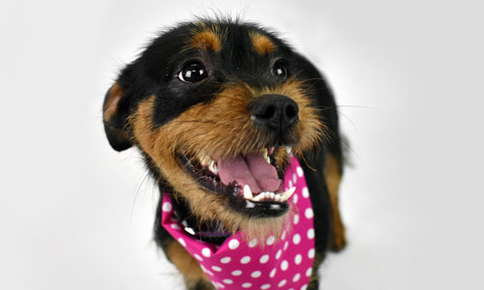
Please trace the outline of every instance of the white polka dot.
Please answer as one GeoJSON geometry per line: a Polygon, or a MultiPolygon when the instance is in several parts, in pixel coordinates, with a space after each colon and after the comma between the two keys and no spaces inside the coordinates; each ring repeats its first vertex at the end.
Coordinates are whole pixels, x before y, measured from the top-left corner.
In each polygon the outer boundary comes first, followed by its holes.
{"type": "Polygon", "coordinates": [[[177,230],[181,229],[179,228],[181,227],[177,224],[171,224],[171,228],[177,230]]]}
{"type": "Polygon", "coordinates": [[[307,235],[307,236],[309,239],[313,239],[315,237],[315,233],[313,228],[312,228],[308,230],[307,235]]]}
{"type": "Polygon", "coordinates": [[[299,265],[301,263],[302,259],[302,255],[298,254],[297,254],[294,259],[295,263],[295,264],[299,265]]]}
{"type": "Polygon", "coordinates": [[[248,282],[246,282],[242,284],[243,289],[244,288],[248,288],[252,287],[252,284],[248,282]]]}
{"type": "Polygon", "coordinates": [[[292,280],[294,282],[296,282],[300,280],[301,276],[298,272],[297,274],[295,274],[292,280]]]}
{"type": "Polygon", "coordinates": [[[301,236],[299,234],[295,234],[293,237],[293,242],[296,246],[297,245],[299,244],[301,240],[301,236]]]}
{"type": "Polygon", "coordinates": [[[186,247],[186,245],[185,241],[181,238],[179,238],[178,241],[183,247],[186,247]]]}
{"type": "Polygon", "coordinates": [[[308,268],[306,271],[306,273],[305,273],[307,277],[310,277],[312,273],[312,268],[308,268]]]}
{"type": "Polygon", "coordinates": [[[312,209],[311,208],[307,208],[305,211],[305,217],[309,219],[311,219],[312,218],[314,214],[312,209]]]}
{"type": "Polygon", "coordinates": [[[304,187],[302,190],[302,195],[304,198],[308,198],[309,196],[309,192],[307,187],[304,187]]]}
{"type": "Polygon", "coordinates": [[[196,254],[194,254],[194,256],[197,260],[202,261],[203,261],[203,259],[200,255],[196,254]]]}
{"type": "Polygon", "coordinates": [[[292,198],[293,198],[293,202],[295,205],[298,201],[298,195],[296,194],[294,194],[292,198]]]}
{"type": "Polygon", "coordinates": [[[293,187],[293,183],[290,179],[288,186],[289,184],[289,188],[292,188],[293,187]]]}
{"type": "Polygon", "coordinates": [[[307,285],[303,285],[301,288],[301,290],[306,290],[307,289],[307,285]]]}
{"type": "Polygon", "coordinates": [[[289,245],[289,242],[286,241],[284,245],[283,250],[287,250],[289,245]]]}
{"type": "Polygon", "coordinates": [[[285,280],[281,280],[278,284],[278,287],[282,288],[282,287],[286,285],[287,281],[288,280],[283,279],[285,280]]]}
{"type": "Polygon", "coordinates": [[[297,175],[300,177],[304,176],[303,175],[303,170],[299,165],[296,170],[297,171],[297,175]]]}
{"type": "Polygon", "coordinates": [[[274,278],[276,274],[277,270],[276,268],[273,268],[270,273],[269,276],[272,278],[274,278]]]}
{"type": "Polygon", "coordinates": [[[293,174],[292,179],[295,184],[297,180],[297,175],[295,174],[293,174]]]}
{"type": "Polygon", "coordinates": [[[220,261],[223,265],[224,264],[230,263],[231,259],[230,257],[222,257],[224,258],[220,259],[220,261]]]}
{"type": "Polygon", "coordinates": [[[288,269],[288,263],[285,259],[281,264],[280,266],[282,271],[283,270],[284,271],[288,269]]]}
{"type": "Polygon", "coordinates": [[[165,212],[170,212],[172,210],[172,206],[170,202],[165,202],[163,205],[162,210],[165,212]]]}
{"type": "Polygon", "coordinates": [[[202,270],[206,273],[212,276],[213,276],[213,273],[207,269],[203,266],[201,266],[202,270]]]}
{"type": "Polygon", "coordinates": [[[264,289],[268,289],[272,286],[269,284],[265,284],[260,287],[260,289],[266,290],[264,289]]]}
{"type": "Polygon", "coordinates": [[[313,248],[309,250],[308,253],[308,257],[310,258],[314,258],[315,254],[315,249],[313,248]]]}
{"type": "Polygon", "coordinates": [[[239,276],[243,273],[242,272],[241,270],[235,270],[230,273],[234,276],[239,276]]]}
{"type": "Polygon", "coordinates": [[[275,257],[277,261],[278,258],[279,260],[282,254],[282,250],[280,249],[279,249],[276,254],[275,257]]]}
{"type": "Polygon", "coordinates": [[[260,263],[262,264],[267,263],[269,259],[269,255],[265,254],[266,255],[261,256],[259,260],[260,263]]]}
{"type": "Polygon", "coordinates": [[[230,249],[234,250],[238,248],[240,244],[240,243],[237,239],[234,239],[230,240],[230,241],[228,245],[230,249]]]}
{"type": "Polygon", "coordinates": [[[201,252],[204,257],[209,257],[211,256],[211,252],[209,248],[203,248],[201,252]]]}
{"type": "Polygon", "coordinates": [[[286,230],[284,230],[281,236],[281,239],[284,240],[285,240],[287,234],[286,230]]]}
{"type": "Polygon", "coordinates": [[[229,279],[225,279],[224,278],[223,283],[228,284],[233,284],[233,280],[229,279]]]}
{"type": "Polygon", "coordinates": [[[240,263],[242,264],[246,264],[250,262],[251,261],[251,257],[249,256],[245,256],[241,258],[240,263]]]}
{"type": "Polygon", "coordinates": [[[275,237],[271,235],[271,236],[268,237],[266,241],[267,246],[268,245],[272,245],[274,242],[275,241],[275,237]]]}
{"type": "Polygon", "coordinates": [[[217,288],[224,288],[226,287],[222,284],[216,282],[213,284],[215,284],[217,288]]]}
{"type": "Polygon", "coordinates": [[[259,271],[255,271],[251,273],[251,277],[253,278],[257,278],[261,276],[261,272],[259,271]]]}
{"type": "Polygon", "coordinates": [[[212,266],[211,269],[217,272],[221,272],[222,270],[222,268],[218,266],[212,266]]]}
{"type": "Polygon", "coordinates": [[[249,247],[251,248],[255,247],[258,243],[257,238],[256,240],[255,238],[251,240],[248,244],[249,247]]]}
{"type": "Polygon", "coordinates": [[[297,214],[296,213],[293,217],[293,221],[294,225],[297,225],[299,222],[299,215],[297,214]]]}

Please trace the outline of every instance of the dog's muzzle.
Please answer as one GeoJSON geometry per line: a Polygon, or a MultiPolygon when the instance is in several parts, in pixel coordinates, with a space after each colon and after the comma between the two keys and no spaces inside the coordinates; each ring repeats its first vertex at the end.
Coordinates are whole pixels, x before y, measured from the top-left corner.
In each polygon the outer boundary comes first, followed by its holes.
{"type": "Polygon", "coordinates": [[[258,97],[248,105],[248,109],[251,115],[251,118],[257,126],[276,133],[283,133],[294,126],[297,122],[299,109],[297,104],[293,100],[286,96],[275,94],[267,94],[258,97]]]}

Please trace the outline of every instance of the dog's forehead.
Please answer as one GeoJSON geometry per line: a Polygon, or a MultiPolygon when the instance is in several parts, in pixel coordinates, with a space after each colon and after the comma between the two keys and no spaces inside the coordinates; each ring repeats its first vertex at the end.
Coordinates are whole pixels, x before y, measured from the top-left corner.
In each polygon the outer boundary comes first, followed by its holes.
{"type": "Polygon", "coordinates": [[[193,30],[190,36],[189,45],[195,48],[212,52],[219,53],[223,59],[232,62],[245,61],[251,58],[268,56],[280,50],[282,42],[273,35],[267,32],[261,28],[251,24],[231,23],[213,23],[211,24],[201,23],[196,25],[197,29],[193,30]]]}
{"type": "Polygon", "coordinates": [[[279,57],[286,57],[292,54],[291,48],[273,33],[255,24],[236,21],[210,21],[193,22],[181,24],[163,33],[148,46],[142,55],[141,61],[144,65],[149,76],[154,80],[158,79],[162,76],[172,75],[187,61],[193,58],[200,57],[209,63],[211,68],[215,68],[226,73],[240,76],[244,74],[248,76],[266,74],[268,65],[275,59],[279,57]]]}
{"type": "Polygon", "coordinates": [[[261,80],[272,62],[277,58],[281,56],[286,56],[290,51],[289,47],[285,44],[273,34],[253,24],[243,23],[199,23],[191,31],[186,42],[189,50],[196,50],[195,54],[199,54],[205,57],[207,61],[212,62],[212,67],[216,67],[229,75],[233,75],[243,79],[252,77],[258,75],[257,79],[261,80]]]}

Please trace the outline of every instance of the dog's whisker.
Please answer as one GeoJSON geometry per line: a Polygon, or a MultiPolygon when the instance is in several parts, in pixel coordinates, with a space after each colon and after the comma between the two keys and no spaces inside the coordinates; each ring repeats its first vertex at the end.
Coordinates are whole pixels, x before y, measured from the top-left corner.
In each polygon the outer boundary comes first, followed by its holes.
{"type": "Polygon", "coordinates": [[[144,183],[147,181],[150,174],[149,171],[147,171],[142,178],[137,187],[135,192],[131,208],[130,213],[130,219],[132,222],[134,211],[136,204],[138,196],[144,183]]]}

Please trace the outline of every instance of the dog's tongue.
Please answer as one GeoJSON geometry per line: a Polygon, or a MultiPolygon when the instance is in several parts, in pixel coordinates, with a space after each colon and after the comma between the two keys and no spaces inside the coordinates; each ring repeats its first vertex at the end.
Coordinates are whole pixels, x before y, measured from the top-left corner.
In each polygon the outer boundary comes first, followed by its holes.
{"type": "Polygon", "coordinates": [[[281,180],[277,177],[277,172],[274,166],[268,164],[261,154],[252,153],[245,156],[241,156],[231,159],[221,159],[217,161],[219,172],[219,176],[222,182],[227,185],[236,180],[242,187],[245,185],[250,185],[251,191],[256,193],[265,191],[276,192],[279,188],[281,184],[281,180]]]}

